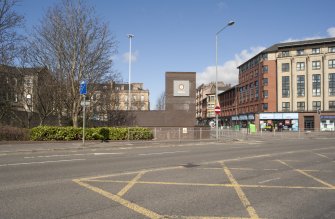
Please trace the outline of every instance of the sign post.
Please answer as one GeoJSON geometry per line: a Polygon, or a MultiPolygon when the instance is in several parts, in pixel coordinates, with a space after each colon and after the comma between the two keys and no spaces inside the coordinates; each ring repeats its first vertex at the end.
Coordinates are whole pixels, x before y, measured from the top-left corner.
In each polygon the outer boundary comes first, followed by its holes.
{"type": "Polygon", "coordinates": [[[218,116],[221,112],[221,110],[220,106],[216,106],[214,112],[215,110],[216,118],[216,125],[215,123],[216,127],[216,140],[219,141],[218,125],[218,116]]]}
{"type": "Polygon", "coordinates": [[[85,145],[85,129],[86,113],[86,99],[87,89],[87,85],[86,81],[82,81],[80,84],[80,95],[83,95],[84,102],[83,107],[83,135],[82,139],[83,141],[83,145],[85,145]]]}

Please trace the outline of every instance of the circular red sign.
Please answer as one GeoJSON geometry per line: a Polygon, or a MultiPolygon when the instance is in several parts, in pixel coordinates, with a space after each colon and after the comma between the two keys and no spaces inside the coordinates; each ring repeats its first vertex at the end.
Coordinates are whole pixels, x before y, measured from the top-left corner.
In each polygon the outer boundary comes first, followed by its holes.
{"type": "Polygon", "coordinates": [[[220,106],[216,106],[215,108],[215,112],[216,114],[220,114],[221,112],[220,106]]]}

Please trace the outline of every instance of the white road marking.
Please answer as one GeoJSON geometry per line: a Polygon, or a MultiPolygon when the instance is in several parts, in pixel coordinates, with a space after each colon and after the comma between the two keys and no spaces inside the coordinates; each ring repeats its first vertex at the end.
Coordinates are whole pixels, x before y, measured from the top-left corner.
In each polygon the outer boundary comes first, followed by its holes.
{"type": "Polygon", "coordinates": [[[94,153],[92,154],[96,156],[105,155],[116,155],[125,154],[123,153],[94,153]]]}
{"type": "Polygon", "coordinates": [[[18,163],[4,164],[0,165],[0,167],[7,166],[14,166],[27,165],[38,164],[53,163],[67,162],[80,161],[87,160],[85,159],[73,159],[69,160],[62,160],[48,161],[36,162],[22,163],[18,163]]]}
{"type": "Polygon", "coordinates": [[[169,154],[180,153],[189,152],[187,151],[175,151],[171,152],[167,152],[153,153],[142,154],[138,154],[139,156],[143,156],[158,155],[169,154]]]}
{"type": "Polygon", "coordinates": [[[109,155],[113,155],[124,154],[122,153],[89,153],[85,154],[72,154],[56,155],[47,155],[43,156],[29,157],[24,157],[24,159],[28,159],[41,158],[45,158],[62,157],[79,156],[88,156],[95,155],[93,156],[109,155]]]}
{"type": "Polygon", "coordinates": [[[314,154],[327,159],[331,159],[325,155],[324,155],[320,153],[312,153],[314,154]]]}
{"type": "Polygon", "coordinates": [[[271,179],[259,182],[259,184],[262,184],[268,182],[274,181],[279,179],[281,178],[273,178],[275,179],[271,179]]]}

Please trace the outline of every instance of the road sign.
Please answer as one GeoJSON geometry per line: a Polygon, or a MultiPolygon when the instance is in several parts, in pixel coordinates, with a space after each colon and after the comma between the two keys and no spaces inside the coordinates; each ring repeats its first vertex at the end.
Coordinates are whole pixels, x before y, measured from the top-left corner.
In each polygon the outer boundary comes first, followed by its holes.
{"type": "Polygon", "coordinates": [[[85,106],[84,105],[87,107],[90,106],[90,101],[81,101],[81,106],[85,106]]]}
{"type": "Polygon", "coordinates": [[[86,95],[87,93],[87,85],[85,81],[82,81],[80,84],[80,95],[86,95]]]}
{"type": "Polygon", "coordinates": [[[220,106],[216,106],[215,108],[215,112],[216,114],[220,114],[221,113],[221,109],[220,106]]]}

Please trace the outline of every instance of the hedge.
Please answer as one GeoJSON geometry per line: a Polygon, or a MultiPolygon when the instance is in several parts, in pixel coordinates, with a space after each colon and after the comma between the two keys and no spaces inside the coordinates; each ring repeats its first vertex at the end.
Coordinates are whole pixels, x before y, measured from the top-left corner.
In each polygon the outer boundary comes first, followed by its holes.
{"type": "MultiPolygon", "coordinates": [[[[147,128],[134,127],[130,128],[103,127],[97,128],[85,128],[85,140],[100,140],[104,141],[111,140],[127,140],[129,134],[129,140],[149,140],[153,139],[153,134],[151,130],[147,128]]],[[[34,141],[41,141],[64,140],[62,141],[78,140],[82,139],[82,128],[66,127],[44,126],[37,126],[39,127],[31,128],[30,139],[34,141]]]]}

